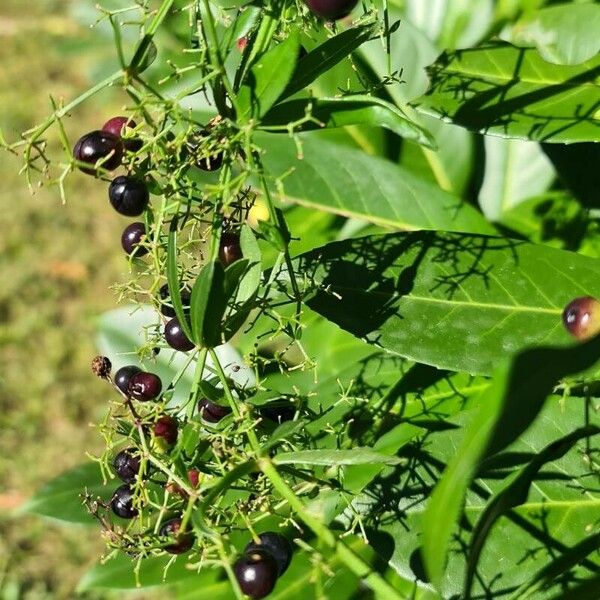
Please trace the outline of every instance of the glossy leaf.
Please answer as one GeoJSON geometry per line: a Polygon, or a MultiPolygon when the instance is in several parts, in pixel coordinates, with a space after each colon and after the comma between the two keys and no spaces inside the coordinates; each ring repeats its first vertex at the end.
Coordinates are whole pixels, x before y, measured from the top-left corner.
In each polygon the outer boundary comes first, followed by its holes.
{"type": "Polygon", "coordinates": [[[174,219],[171,224],[168,235],[167,260],[166,272],[170,298],[179,323],[188,338],[193,341],[194,336],[181,300],[181,284],[177,260],[177,234],[178,220],[174,219]]]}
{"type": "Polygon", "coordinates": [[[367,156],[362,152],[317,140],[306,134],[300,136],[303,156],[299,159],[294,141],[275,135],[263,134],[257,137],[266,150],[263,160],[267,172],[273,178],[280,178],[280,186],[273,184],[274,189],[282,192],[279,198],[286,201],[349,217],[355,217],[383,226],[396,229],[439,229],[493,233],[493,229],[475,209],[426,181],[420,179],[401,167],[383,159],[367,156]]]}
{"type": "Polygon", "coordinates": [[[221,323],[227,304],[227,297],[225,287],[225,274],[222,266],[219,262],[211,261],[203,266],[192,289],[191,304],[191,312],[192,338],[197,344],[211,348],[221,344],[221,323]]]}
{"type": "Polygon", "coordinates": [[[397,464],[401,462],[398,458],[380,453],[368,448],[355,447],[351,450],[302,450],[294,452],[284,453],[277,454],[273,459],[276,464],[306,464],[330,466],[356,465],[363,464],[397,464]]]}
{"type": "MultiPolygon", "coordinates": [[[[572,340],[563,327],[561,316],[564,306],[575,297],[585,295],[600,296],[600,267],[596,260],[547,247],[507,239],[461,234],[420,232],[372,236],[332,243],[301,256],[294,262],[304,278],[304,300],[309,307],[354,335],[404,357],[440,368],[477,374],[491,374],[499,361],[524,348],[544,343],[567,344],[572,340]]],[[[282,285],[286,285],[285,271],[281,271],[282,285]]]]}
{"type": "Polygon", "coordinates": [[[428,70],[431,82],[426,94],[414,102],[416,109],[481,133],[553,143],[596,141],[600,138],[598,122],[598,96],[600,89],[597,79],[600,72],[600,56],[575,66],[557,66],[546,62],[536,50],[517,48],[507,44],[498,43],[482,47],[444,53],[428,70]]]}

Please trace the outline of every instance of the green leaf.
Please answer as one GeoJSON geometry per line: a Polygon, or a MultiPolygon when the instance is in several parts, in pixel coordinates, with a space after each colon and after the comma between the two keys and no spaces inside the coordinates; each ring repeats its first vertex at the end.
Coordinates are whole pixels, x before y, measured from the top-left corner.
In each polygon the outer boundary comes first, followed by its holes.
{"type": "Polygon", "coordinates": [[[385,128],[406,139],[412,139],[428,147],[434,147],[433,139],[424,128],[410,120],[403,112],[393,105],[375,97],[365,96],[359,94],[337,98],[321,98],[292,100],[277,105],[268,113],[262,123],[264,127],[286,126],[290,123],[300,123],[294,126],[294,131],[302,131],[319,130],[323,128],[334,128],[355,125],[365,125],[385,128]],[[309,114],[312,120],[301,122],[309,114]]]}
{"type": "Polygon", "coordinates": [[[33,513],[69,522],[90,525],[97,523],[90,515],[82,503],[81,495],[87,490],[93,496],[108,500],[112,495],[115,485],[104,485],[99,465],[95,463],[86,463],[63,473],[46,484],[18,510],[22,512],[33,513]]]}
{"type": "Polygon", "coordinates": [[[227,307],[227,297],[225,287],[225,275],[222,265],[217,261],[210,261],[203,266],[192,289],[191,306],[192,339],[199,345],[212,348],[221,344],[222,319],[227,307]]]}
{"type": "MultiPolygon", "coordinates": [[[[295,259],[295,268],[302,276],[304,302],[312,309],[356,336],[406,358],[445,369],[485,375],[491,375],[499,361],[527,347],[548,343],[567,345],[573,340],[563,327],[561,316],[564,306],[576,296],[600,296],[600,266],[596,260],[560,250],[502,238],[435,232],[417,232],[370,236],[328,244],[295,259]]],[[[286,271],[282,269],[279,275],[281,287],[288,287],[286,271]]]]}
{"type": "Polygon", "coordinates": [[[245,223],[240,230],[240,244],[243,257],[249,261],[248,269],[240,282],[235,301],[238,303],[244,303],[254,296],[259,286],[262,274],[262,256],[261,251],[255,236],[251,228],[245,223]]]}
{"type": "Polygon", "coordinates": [[[459,518],[467,489],[481,460],[498,452],[516,440],[534,421],[557,382],[563,377],[580,372],[593,366],[600,356],[600,337],[572,348],[542,348],[524,351],[512,361],[501,366],[497,371],[489,388],[482,392],[478,402],[480,408],[468,426],[460,444],[447,466],[429,501],[425,512],[422,538],[424,563],[434,585],[440,588],[453,533],[459,518]]]}
{"type": "Polygon", "coordinates": [[[284,41],[278,44],[262,56],[251,68],[245,79],[237,96],[237,101],[239,108],[238,118],[243,119],[252,118],[259,118],[265,114],[283,93],[293,73],[300,50],[298,34],[292,34],[284,41]]]}
{"type": "Polygon", "coordinates": [[[181,285],[177,260],[177,235],[178,219],[173,219],[170,227],[168,236],[167,259],[167,280],[170,298],[178,321],[185,334],[190,340],[194,340],[193,333],[184,310],[181,298],[181,285]]]}
{"type": "Polygon", "coordinates": [[[273,460],[276,464],[306,464],[330,466],[334,466],[372,464],[386,464],[390,465],[402,463],[402,459],[377,452],[370,448],[362,447],[356,447],[351,450],[302,450],[294,452],[280,453],[275,456],[273,460]]]}
{"type": "Polygon", "coordinates": [[[565,592],[564,591],[553,597],[552,600],[597,600],[598,596],[598,591],[600,588],[600,573],[594,577],[583,581],[577,587],[565,592]]]}
{"type": "Polygon", "coordinates": [[[286,98],[306,88],[322,74],[328,71],[341,61],[345,59],[360,46],[374,35],[375,29],[375,23],[371,22],[346,30],[327,40],[299,60],[292,77],[281,98],[286,98]]]}
{"type": "Polygon", "coordinates": [[[263,160],[266,172],[273,178],[279,178],[280,187],[273,183],[274,191],[279,190],[281,200],[349,217],[355,217],[382,226],[398,229],[440,229],[490,233],[494,231],[480,213],[457,198],[389,161],[366,155],[360,151],[321,141],[312,137],[310,133],[298,136],[301,141],[302,159],[298,158],[297,149],[293,141],[277,135],[267,134],[256,135],[257,140],[265,150],[263,160]]]}
{"type": "Polygon", "coordinates": [[[426,94],[414,102],[417,109],[425,113],[479,132],[503,137],[527,139],[555,143],[598,141],[598,97],[600,89],[597,79],[600,72],[600,56],[575,66],[559,66],[548,64],[534,49],[522,49],[506,44],[498,43],[482,47],[444,53],[428,70],[431,82],[430,87],[426,94]]]}
{"type": "Polygon", "coordinates": [[[600,27],[600,6],[592,3],[569,3],[556,6],[545,7],[535,13],[524,16],[506,32],[502,36],[517,46],[535,46],[544,60],[556,64],[575,65],[590,59],[600,52],[600,38],[598,34],[600,27]]]}

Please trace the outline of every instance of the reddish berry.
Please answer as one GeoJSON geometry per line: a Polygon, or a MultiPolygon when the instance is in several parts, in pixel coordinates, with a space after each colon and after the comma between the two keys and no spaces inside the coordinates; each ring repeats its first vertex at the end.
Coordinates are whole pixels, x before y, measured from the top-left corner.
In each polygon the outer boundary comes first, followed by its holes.
{"type": "Polygon", "coordinates": [[[215,404],[207,398],[202,398],[198,403],[198,410],[205,421],[212,423],[217,423],[231,412],[231,408],[215,404]]]}
{"type": "Polygon", "coordinates": [[[125,519],[131,519],[138,515],[138,511],[133,505],[133,492],[128,484],[125,484],[116,489],[111,500],[111,510],[118,516],[125,519]]]}
{"type": "Polygon", "coordinates": [[[236,45],[237,49],[241,52],[245,52],[244,51],[248,43],[248,38],[244,36],[245,37],[241,37],[237,40],[236,45]]]}
{"type": "MultiPolygon", "coordinates": [[[[135,121],[123,116],[118,116],[112,118],[105,123],[102,128],[102,131],[110,133],[121,139],[127,128],[134,129],[136,125],[135,121]]],[[[140,149],[143,144],[141,140],[131,138],[122,141],[126,149],[134,152],[140,149]]]]}
{"type": "Polygon", "coordinates": [[[114,209],[119,213],[126,216],[138,216],[142,214],[146,208],[149,201],[149,193],[147,188],[143,181],[132,177],[122,176],[117,176],[110,184],[108,192],[110,202],[114,209]]]}
{"type": "Polygon", "coordinates": [[[190,469],[187,474],[188,476],[188,480],[192,486],[193,488],[197,488],[199,483],[200,472],[196,469],[190,469]]]}
{"type": "Polygon", "coordinates": [[[277,580],[278,572],[277,564],[274,558],[268,551],[261,549],[256,549],[240,557],[234,565],[234,571],[236,578],[243,593],[247,594],[251,599],[256,600],[266,597],[273,589],[277,580]]]}
{"type": "Polygon", "coordinates": [[[120,479],[126,483],[134,483],[140,468],[140,459],[135,448],[128,448],[119,452],[115,457],[113,461],[113,467],[115,472],[120,479]]]}
{"type": "Polygon", "coordinates": [[[580,340],[585,340],[593,337],[600,332],[600,301],[590,296],[575,298],[565,308],[562,316],[564,325],[569,333],[580,340]]]}
{"type": "Polygon", "coordinates": [[[225,268],[243,257],[241,248],[239,234],[231,232],[227,232],[222,234],[220,241],[219,252],[219,259],[225,268]]]}
{"type": "Polygon", "coordinates": [[[93,168],[79,167],[82,172],[89,174],[94,175],[98,174],[95,168],[96,163],[102,160],[101,167],[107,170],[115,170],[121,163],[123,152],[123,148],[120,138],[108,132],[98,131],[93,131],[81,137],[77,142],[73,150],[73,157],[78,161],[89,165],[93,168]]]}
{"type": "Polygon", "coordinates": [[[307,7],[316,15],[328,21],[334,21],[346,17],[353,10],[356,5],[358,0],[304,0],[307,7]]]}
{"type": "Polygon", "coordinates": [[[191,350],[196,346],[185,334],[176,316],[167,322],[164,328],[164,335],[166,341],[173,349],[186,352],[191,350]]]}
{"type": "Polygon", "coordinates": [[[146,229],[144,223],[140,222],[134,222],[124,229],[121,239],[121,244],[124,251],[129,255],[135,254],[136,257],[141,257],[149,252],[148,248],[140,244],[146,238],[146,229]]]}
{"type": "Polygon", "coordinates": [[[162,390],[162,383],[159,377],[153,373],[145,372],[139,372],[131,376],[128,388],[129,395],[134,398],[141,401],[147,401],[156,399],[160,394],[162,390]]]}
{"type": "Polygon", "coordinates": [[[116,386],[125,394],[129,394],[129,387],[130,381],[133,375],[142,372],[140,368],[134,365],[128,365],[121,368],[117,370],[113,379],[116,386]]]}
{"type": "Polygon", "coordinates": [[[175,538],[177,542],[163,547],[165,551],[174,554],[181,554],[189,551],[193,545],[194,541],[193,535],[189,532],[180,532],[181,526],[181,518],[174,518],[165,522],[160,529],[159,535],[163,537],[175,538]]]}
{"type": "Polygon", "coordinates": [[[109,377],[112,367],[111,361],[107,357],[103,356],[96,356],[92,361],[91,365],[93,373],[97,376],[101,378],[105,378],[109,377]]]}
{"type": "Polygon", "coordinates": [[[278,568],[278,576],[281,576],[287,569],[291,561],[292,553],[292,547],[288,539],[284,536],[275,532],[266,532],[259,535],[260,543],[251,542],[247,545],[244,552],[247,554],[259,550],[264,550],[270,553],[276,561],[278,568]]]}
{"type": "Polygon", "coordinates": [[[178,422],[174,417],[168,416],[162,416],[154,423],[154,433],[155,437],[163,438],[170,446],[176,443],[178,435],[178,422]]]}

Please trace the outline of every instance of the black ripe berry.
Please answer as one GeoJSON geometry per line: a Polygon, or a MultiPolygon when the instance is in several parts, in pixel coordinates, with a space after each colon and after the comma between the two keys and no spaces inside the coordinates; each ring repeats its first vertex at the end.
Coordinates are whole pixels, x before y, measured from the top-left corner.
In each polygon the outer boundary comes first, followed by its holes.
{"type": "Polygon", "coordinates": [[[205,147],[209,142],[209,131],[206,129],[200,129],[189,137],[186,144],[188,151],[194,159],[196,165],[199,169],[207,171],[216,171],[222,166],[223,158],[223,152],[217,152],[207,155],[205,147]]]}
{"type": "Polygon", "coordinates": [[[156,399],[160,394],[162,390],[162,383],[159,377],[153,373],[145,372],[139,372],[131,376],[128,388],[128,394],[135,399],[142,401],[147,401],[156,399]]]}
{"type": "Polygon", "coordinates": [[[125,394],[129,394],[129,384],[132,377],[134,375],[141,372],[140,368],[134,365],[130,365],[119,368],[114,376],[113,380],[115,384],[119,389],[119,390],[125,394]]]}
{"type": "Polygon", "coordinates": [[[180,351],[188,351],[193,349],[195,345],[186,335],[181,326],[177,318],[173,318],[167,322],[164,328],[164,334],[166,342],[173,348],[180,351]]]}
{"type": "Polygon", "coordinates": [[[116,455],[113,461],[113,467],[115,472],[120,479],[126,483],[134,483],[140,468],[140,461],[139,456],[134,448],[129,448],[121,451],[116,455]]]}
{"type": "MultiPolygon", "coordinates": [[[[111,133],[120,139],[128,128],[133,129],[136,127],[135,121],[123,116],[118,116],[110,119],[102,126],[102,131],[111,133]]],[[[122,141],[125,148],[134,152],[140,149],[143,144],[141,140],[133,138],[123,139],[122,141]]]]}
{"type": "Polygon", "coordinates": [[[162,416],[154,423],[154,434],[156,438],[161,438],[170,446],[176,443],[178,435],[178,421],[174,417],[168,416],[162,416]]]}
{"type": "Polygon", "coordinates": [[[149,193],[147,188],[143,181],[132,177],[122,176],[118,176],[110,184],[108,193],[110,202],[114,209],[119,213],[126,216],[138,216],[142,214],[146,208],[149,200],[149,193]]]}
{"type": "Polygon", "coordinates": [[[140,257],[148,253],[149,249],[141,245],[140,244],[146,235],[146,229],[144,223],[138,222],[134,222],[124,229],[121,239],[121,244],[124,251],[129,255],[132,255],[135,251],[135,256],[140,257]]]}
{"type": "Polygon", "coordinates": [[[84,173],[95,175],[97,170],[93,167],[102,159],[102,168],[109,170],[116,169],[121,163],[123,152],[123,147],[120,138],[108,132],[102,131],[94,131],[85,135],[78,140],[73,150],[73,157],[79,162],[88,164],[93,168],[79,167],[84,173]]]}
{"type": "Polygon", "coordinates": [[[165,522],[160,528],[159,535],[163,537],[174,538],[177,542],[164,546],[164,550],[173,554],[181,554],[190,550],[194,541],[193,535],[189,532],[180,532],[181,526],[181,518],[174,518],[165,522]]]}
{"type": "Polygon", "coordinates": [[[276,561],[278,569],[278,576],[281,576],[287,569],[291,561],[292,553],[292,547],[288,539],[284,536],[275,532],[266,532],[259,535],[259,543],[252,542],[247,545],[244,552],[247,554],[259,550],[264,550],[269,552],[276,561]]]}
{"type": "MultiPolygon", "coordinates": [[[[159,290],[159,294],[161,302],[160,313],[167,317],[175,317],[175,312],[170,297],[168,284],[164,284],[159,290]]],[[[191,302],[191,293],[189,289],[185,288],[180,291],[182,306],[183,304],[184,311],[189,310],[191,302]]]]}
{"type": "Polygon", "coordinates": [[[277,580],[278,574],[278,569],[276,561],[269,551],[261,549],[256,549],[240,557],[234,565],[234,571],[236,578],[243,593],[247,594],[251,599],[256,600],[266,597],[273,589],[277,580]]]}
{"type": "Polygon", "coordinates": [[[575,298],[565,308],[562,316],[564,325],[569,333],[580,340],[585,340],[593,337],[600,332],[600,301],[590,296],[575,298]]]}
{"type": "Polygon", "coordinates": [[[198,410],[205,421],[212,423],[217,423],[231,412],[231,408],[215,404],[207,398],[202,398],[198,403],[198,410]]]}
{"type": "Polygon", "coordinates": [[[227,232],[222,234],[219,247],[219,258],[223,266],[226,267],[242,258],[242,253],[239,236],[237,233],[227,232]]]}
{"type": "Polygon", "coordinates": [[[357,0],[304,0],[305,3],[310,10],[316,15],[328,21],[334,21],[345,17],[353,10],[357,3],[357,0]]]}
{"type": "Polygon", "coordinates": [[[91,365],[92,371],[95,375],[101,378],[109,378],[112,367],[111,361],[107,357],[98,355],[92,361],[91,365]]]}
{"type": "Polygon", "coordinates": [[[125,484],[116,489],[111,500],[111,510],[118,516],[125,519],[131,519],[138,515],[138,511],[133,507],[133,492],[128,484],[125,484]]]}

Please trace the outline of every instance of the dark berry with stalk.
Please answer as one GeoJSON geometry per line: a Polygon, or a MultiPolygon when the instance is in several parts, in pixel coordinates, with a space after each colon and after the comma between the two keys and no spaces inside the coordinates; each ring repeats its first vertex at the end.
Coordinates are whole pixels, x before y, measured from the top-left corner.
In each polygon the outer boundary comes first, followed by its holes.
{"type": "MultiPolygon", "coordinates": [[[[176,314],[171,301],[168,284],[164,284],[159,290],[159,294],[161,302],[160,309],[161,314],[168,317],[175,317],[176,314]]],[[[180,291],[181,300],[184,310],[189,310],[191,303],[191,290],[185,288],[180,291]]]]}
{"type": "Polygon", "coordinates": [[[140,459],[136,449],[134,448],[128,448],[121,451],[114,457],[113,464],[113,468],[117,476],[123,481],[130,484],[135,482],[137,474],[139,473],[140,467],[140,459]]]}
{"type": "Polygon", "coordinates": [[[178,422],[176,418],[166,415],[161,417],[155,422],[153,430],[155,437],[163,439],[168,445],[172,445],[176,443],[178,435],[178,422]]]}
{"type": "Polygon", "coordinates": [[[307,7],[316,15],[327,21],[333,21],[341,19],[349,15],[357,4],[358,0],[304,0],[307,7]]]}
{"type": "Polygon", "coordinates": [[[565,308],[562,315],[564,325],[568,332],[578,339],[583,340],[590,339],[600,332],[600,301],[593,297],[589,296],[579,297],[571,301],[565,308]]]}
{"type": "Polygon", "coordinates": [[[207,156],[202,146],[207,143],[211,132],[205,128],[196,131],[189,137],[186,143],[187,150],[194,158],[196,167],[202,170],[210,172],[220,169],[222,165],[224,156],[223,152],[216,152],[207,156]]]}
{"type": "Polygon", "coordinates": [[[219,259],[225,268],[243,257],[240,242],[240,238],[237,233],[229,232],[224,232],[221,237],[219,247],[219,259]]]}
{"type": "Polygon", "coordinates": [[[140,222],[134,222],[124,229],[121,239],[121,244],[124,251],[129,255],[135,255],[136,257],[140,257],[148,253],[150,249],[140,244],[146,238],[146,228],[144,223],[140,222]]]}
{"type": "Polygon", "coordinates": [[[138,511],[133,505],[133,492],[131,488],[128,484],[124,484],[116,489],[111,500],[111,510],[118,516],[125,519],[132,519],[138,515],[138,511]]]}
{"type": "Polygon", "coordinates": [[[114,209],[119,213],[126,216],[138,216],[142,214],[148,205],[149,199],[149,192],[144,182],[136,178],[125,176],[117,176],[110,184],[108,192],[110,202],[114,209]]]}
{"type": "Polygon", "coordinates": [[[122,138],[127,129],[133,129],[137,126],[134,120],[124,116],[118,116],[110,119],[102,126],[102,131],[111,133],[113,135],[121,139],[123,144],[126,149],[135,152],[141,148],[143,144],[141,140],[133,138],[123,139],[122,138]]]}
{"type": "Polygon", "coordinates": [[[128,388],[128,394],[135,399],[142,401],[147,401],[156,399],[160,394],[162,390],[162,383],[160,378],[155,374],[147,372],[139,372],[131,376],[128,388]]]}
{"type": "Polygon", "coordinates": [[[123,153],[123,146],[120,138],[111,133],[97,130],[89,133],[81,137],[74,146],[73,153],[73,157],[81,163],[85,163],[91,167],[79,166],[80,170],[85,173],[96,176],[97,172],[95,166],[97,162],[102,161],[101,167],[107,170],[114,170],[121,164],[123,153]]]}
{"type": "Polygon", "coordinates": [[[115,384],[119,389],[119,390],[125,394],[129,394],[129,385],[132,377],[136,374],[142,372],[140,368],[134,365],[130,365],[119,368],[114,376],[113,380],[115,384]]]}
{"type": "Polygon", "coordinates": [[[246,553],[235,562],[234,569],[234,573],[242,592],[246,594],[254,600],[258,600],[267,596],[273,589],[276,583],[278,575],[278,567],[276,562],[271,553],[263,549],[256,549],[246,553]]]}
{"type": "Polygon", "coordinates": [[[192,548],[194,541],[194,537],[191,532],[181,532],[181,526],[182,522],[180,518],[174,518],[165,522],[160,528],[159,535],[166,538],[175,539],[175,543],[164,546],[164,550],[172,554],[181,554],[187,552],[192,548]]]}
{"type": "Polygon", "coordinates": [[[259,550],[263,550],[269,552],[276,561],[278,569],[278,576],[281,576],[288,568],[291,561],[292,553],[293,549],[287,537],[275,532],[266,532],[259,535],[259,543],[251,542],[247,545],[244,551],[247,554],[259,550]]]}
{"type": "Polygon", "coordinates": [[[186,335],[176,317],[174,317],[165,324],[164,331],[165,340],[173,349],[186,352],[191,350],[196,346],[186,335]]]}
{"type": "Polygon", "coordinates": [[[204,420],[211,423],[216,423],[231,413],[231,408],[219,405],[206,398],[202,398],[198,403],[198,410],[204,420]]]}

